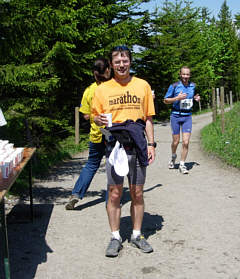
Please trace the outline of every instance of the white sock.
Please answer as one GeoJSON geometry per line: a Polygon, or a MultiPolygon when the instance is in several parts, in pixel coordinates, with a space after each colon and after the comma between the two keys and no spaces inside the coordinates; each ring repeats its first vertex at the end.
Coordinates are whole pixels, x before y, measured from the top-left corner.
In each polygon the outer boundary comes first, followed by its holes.
{"type": "Polygon", "coordinates": [[[185,165],[185,162],[184,161],[180,161],[180,165],[183,166],[185,165]]]}
{"type": "Polygon", "coordinates": [[[119,231],[119,230],[111,232],[112,233],[112,237],[115,239],[121,240],[121,237],[119,231]]]}
{"type": "Polygon", "coordinates": [[[132,233],[133,237],[136,238],[141,235],[141,231],[139,230],[133,230],[132,233]]]}

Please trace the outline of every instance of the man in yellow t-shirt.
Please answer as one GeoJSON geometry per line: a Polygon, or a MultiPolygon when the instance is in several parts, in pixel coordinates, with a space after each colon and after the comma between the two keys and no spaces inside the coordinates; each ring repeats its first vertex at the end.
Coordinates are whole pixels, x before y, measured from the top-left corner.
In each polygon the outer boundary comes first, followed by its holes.
{"type": "Polygon", "coordinates": [[[70,197],[68,202],[65,206],[66,210],[73,210],[76,203],[78,202],[79,198],[82,199],[89,187],[92,180],[100,165],[102,159],[105,153],[105,147],[99,127],[94,123],[93,118],[91,114],[92,100],[95,91],[99,84],[109,79],[111,72],[109,62],[106,58],[100,58],[95,61],[93,69],[93,73],[96,81],[87,88],[84,92],[81,103],[80,111],[83,115],[86,120],[90,120],[91,127],[89,137],[89,153],[88,160],[86,164],[82,170],[78,179],[72,191],[72,195],[70,197]]]}
{"type": "MultiPolygon", "coordinates": [[[[112,117],[113,129],[117,126],[122,125],[129,119],[133,128],[130,132],[135,136],[131,145],[127,146],[123,146],[127,155],[127,162],[129,169],[128,176],[131,199],[131,214],[133,226],[133,231],[131,237],[131,243],[143,252],[148,253],[153,252],[152,248],[141,233],[141,229],[144,212],[143,188],[146,177],[146,165],[141,165],[140,158],[135,152],[134,144],[138,144],[138,140],[146,145],[145,153],[147,160],[147,165],[153,162],[155,157],[155,147],[152,117],[155,113],[153,99],[150,85],[146,81],[130,75],[131,57],[131,51],[125,46],[118,46],[113,49],[110,56],[110,60],[114,73],[114,77],[110,80],[102,84],[96,89],[92,102],[92,112],[94,116],[94,120],[97,125],[108,125],[107,117],[103,114],[111,113],[112,117]],[[144,124],[142,132],[136,134],[141,136],[138,138],[135,133],[141,125],[139,126],[139,121],[144,124]],[[149,143],[147,144],[144,134],[144,129],[149,143]]],[[[123,182],[124,176],[120,175],[116,171],[115,167],[110,162],[108,157],[106,163],[107,182],[108,190],[107,211],[111,232],[111,239],[105,254],[108,257],[116,257],[122,247],[122,240],[119,232],[121,211],[120,202],[123,189],[123,182]]]]}

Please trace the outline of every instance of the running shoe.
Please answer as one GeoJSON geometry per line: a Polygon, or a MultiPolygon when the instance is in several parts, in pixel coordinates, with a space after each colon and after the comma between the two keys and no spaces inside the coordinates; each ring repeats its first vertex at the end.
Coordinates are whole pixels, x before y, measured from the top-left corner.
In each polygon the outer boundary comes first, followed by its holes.
{"type": "Polygon", "coordinates": [[[151,246],[146,240],[143,235],[140,235],[136,238],[132,237],[134,236],[132,234],[130,242],[134,246],[138,248],[142,250],[141,251],[145,253],[149,253],[153,252],[153,248],[151,246]]]}
{"type": "Polygon", "coordinates": [[[123,247],[122,244],[121,240],[115,239],[116,238],[111,238],[111,239],[108,246],[106,250],[105,256],[108,257],[114,257],[118,256],[119,252],[122,248],[123,247]]]}
{"type": "Polygon", "coordinates": [[[175,163],[177,156],[178,155],[172,155],[172,157],[170,161],[169,160],[168,168],[170,169],[174,169],[175,167],[175,163]]]}
{"type": "Polygon", "coordinates": [[[186,167],[185,165],[179,165],[179,171],[183,174],[188,174],[189,172],[186,167]]]}
{"type": "Polygon", "coordinates": [[[75,205],[79,200],[77,196],[75,195],[71,195],[68,202],[65,206],[65,209],[68,210],[73,210],[75,205]]]}

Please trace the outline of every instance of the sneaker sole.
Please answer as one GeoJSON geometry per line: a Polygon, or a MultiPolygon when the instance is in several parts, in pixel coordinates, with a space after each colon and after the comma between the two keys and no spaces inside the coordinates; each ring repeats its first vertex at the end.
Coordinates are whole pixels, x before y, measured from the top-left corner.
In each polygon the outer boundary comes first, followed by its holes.
{"type": "Polygon", "coordinates": [[[182,172],[179,168],[179,172],[183,174],[189,174],[188,170],[187,172],[182,172]]]}
{"type": "Polygon", "coordinates": [[[153,252],[153,249],[152,249],[148,251],[144,250],[141,248],[136,244],[132,242],[130,242],[130,245],[141,250],[141,252],[145,253],[149,253],[153,252]]]}

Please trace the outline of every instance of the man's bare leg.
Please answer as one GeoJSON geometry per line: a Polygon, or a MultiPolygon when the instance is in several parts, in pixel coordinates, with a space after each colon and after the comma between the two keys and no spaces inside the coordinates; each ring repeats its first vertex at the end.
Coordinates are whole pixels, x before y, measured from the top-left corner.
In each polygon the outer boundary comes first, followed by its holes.
{"type": "Polygon", "coordinates": [[[132,201],[131,200],[131,205],[130,210],[133,227],[133,230],[137,230],[140,231],[141,229],[144,212],[144,208],[143,189],[143,185],[131,185],[129,186],[130,190],[130,193],[132,201]]]}
{"type": "Polygon", "coordinates": [[[176,152],[180,139],[180,134],[174,135],[173,133],[172,137],[172,141],[171,148],[172,153],[171,158],[168,165],[169,169],[174,169],[175,167],[175,161],[177,157],[176,152]]]}
{"type": "Polygon", "coordinates": [[[191,133],[183,133],[182,136],[182,145],[181,158],[179,167],[179,171],[184,174],[188,174],[188,171],[185,165],[185,162],[187,157],[189,146],[189,144],[191,133]]]}
{"type": "Polygon", "coordinates": [[[119,231],[120,227],[120,218],[121,214],[120,201],[122,193],[123,185],[113,185],[109,187],[108,191],[107,212],[110,226],[112,235],[111,239],[106,250],[105,256],[110,257],[114,257],[118,256],[119,252],[122,248],[122,239],[121,239],[119,231]]]}
{"type": "Polygon", "coordinates": [[[182,146],[181,157],[181,161],[185,162],[187,157],[189,146],[190,139],[191,135],[191,133],[183,133],[182,136],[182,146]]]}
{"type": "Polygon", "coordinates": [[[121,213],[120,200],[122,195],[123,185],[110,185],[108,191],[107,211],[110,228],[112,232],[115,231],[119,230],[120,226],[120,219],[121,213]]]}
{"type": "Polygon", "coordinates": [[[149,253],[153,252],[153,249],[141,233],[141,228],[143,219],[144,211],[144,206],[143,189],[143,185],[130,185],[130,192],[132,200],[131,205],[131,215],[133,226],[133,232],[131,236],[131,244],[138,248],[142,250],[141,251],[145,253],[149,253]]]}

